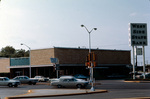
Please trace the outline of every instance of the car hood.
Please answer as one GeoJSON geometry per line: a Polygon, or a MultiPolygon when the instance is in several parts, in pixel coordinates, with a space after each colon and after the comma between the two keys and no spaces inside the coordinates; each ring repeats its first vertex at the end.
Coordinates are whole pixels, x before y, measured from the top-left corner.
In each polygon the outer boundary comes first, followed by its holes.
{"type": "Polygon", "coordinates": [[[21,82],[18,80],[11,79],[8,81],[15,82],[21,82]]]}
{"type": "Polygon", "coordinates": [[[84,82],[88,82],[88,81],[81,79],[76,79],[77,81],[84,82]]]}

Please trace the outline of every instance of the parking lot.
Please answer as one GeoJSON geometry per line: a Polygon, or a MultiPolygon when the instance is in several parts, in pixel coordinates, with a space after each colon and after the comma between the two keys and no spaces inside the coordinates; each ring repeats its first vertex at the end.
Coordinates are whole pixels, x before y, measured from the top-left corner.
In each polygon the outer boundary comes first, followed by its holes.
{"type": "MultiPolygon", "coordinates": [[[[128,82],[124,82],[124,80],[99,80],[98,83],[101,83],[101,85],[99,84],[94,87],[97,89],[104,89],[108,91],[107,93],[103,93],[91,94],[83,95],[67,96],[55,97],[51,97],[51,99],[84,99],[82,98],[91,99],[91,98],[98,99],[109,99],[122,98],[139,97],[150,97],[150,83],[144,83],[128,82]]],[[[57,89],[57,87],[54,87],[50,86],[48,82],[39,82],[35,85],[29,85],[25,84],[21,85],[16,88],[14,87],[10,87],[10,88],[6,86],[0,86],[0,97],[3,99],[5,98],[3,97],[13,96],[23,94],[25,94],[29,91],[27,90],[38,89],[57,89]]],[[[41,98],[36,98],[39,99],[49,99],[49,97],[43,97],[41,98]]],[[[69,88],[59,88],[62,89],[71,89],[69,88]]],[[[87,88],[90,89],[90,86],[87,88]]],[[[70,88],[73,89],[77,89],[75,88],[70,88]]]]}

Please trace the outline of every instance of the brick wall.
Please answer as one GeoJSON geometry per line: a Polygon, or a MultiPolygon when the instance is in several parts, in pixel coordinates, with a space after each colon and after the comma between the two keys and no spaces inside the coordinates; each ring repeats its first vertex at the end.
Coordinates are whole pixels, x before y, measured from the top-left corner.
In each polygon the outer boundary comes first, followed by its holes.
{"type": "Polygon", "coordinates": [[[71,49],[59,48],[55,48],[55,57],[59,59],[59,63],[62,64],[84,64],[85,62],[86,56],[87,56],[89,51],[87,50],[75,49],[71,49]]]}
{"type": "MultiPolygon", "coordinates": [[[[51,64],[50,59],[51,58],[58,58],[59,60],[59,64],[85,64],[86,56],[88,55],[89,51],[88,49],[79,49],[75,48],[77,49],[69,48],[50,48],[48,49],[43,49],[35,50],[31,50],[31,65],[47,65],[51,64]]],[[[131,64],[130,51],[120,50],[102,50],[98,49],[96,50],[96,49],[91,51],[96,54],[96,60],[98,64],[131,64]]]]}
{"type": "Polygon", "coordinates": [[[94,51],[97,56],[97,62],[100,64],[131,64],[131,59],[130,56],[131,58],[130,51],[126,51],[116,50],[103,50],[97,51],[99,50],[94,50],[94,51]]]}
{"type": "Polygon", "coordinates": [[[9,73],[10,71],[10,67],[9,69],[10,63],[10,59],[8,58],[1,58],[0,61],[0,73],[9,73]]]}
{"type": "Polygon", "coordinates": [[[50,60],[51,56],[53,59],[54,55],[54,49],[52,48],[48,48],[50,49],[41,49],[35,50],[31,50],[31,65],[47,65],[51,64],[50,60]]]}
{"type": "MultiPolygon", "coordinates": [[[[130,53],[130,51],[112,50],[101,50],[97,49],[99,50],[92,50],[92,53],[93,51],[96,55],[97,60],[96,58],[96,60],[98,64],[131,64],[130,53]]],[[[59,48],[55,48],[55,57],[59,59],[60,64],[84,64],[89,51],[88,49],[75,49],[59,48]]]]}

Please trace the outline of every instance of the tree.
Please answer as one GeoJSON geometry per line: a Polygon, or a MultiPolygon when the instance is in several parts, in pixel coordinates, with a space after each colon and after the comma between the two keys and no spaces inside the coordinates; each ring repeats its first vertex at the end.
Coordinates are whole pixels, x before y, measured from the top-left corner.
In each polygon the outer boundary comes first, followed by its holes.
{"type": "Polygon", "coordinates": [[[11,58],[24,57],[29,57],[29,51],[26,51],[22,49],[20,50],[16,50],[11,46],[7,46],[3,48],[2,48],[0,53],[0,57],[7,57],[11,58]]]}
{"type": "Polygon", "coordinates": [[[15,53],[15,49],[11,46],[7,46],[4,48],[2,48],[0,55],[2,57],[13,57],[15,53]]]}
{"type": "Polygon", "coordinates": [[[16,50],[15,56],[13,57],[29,57],[29,52],[22,49],[20,50],[16,50]]]}

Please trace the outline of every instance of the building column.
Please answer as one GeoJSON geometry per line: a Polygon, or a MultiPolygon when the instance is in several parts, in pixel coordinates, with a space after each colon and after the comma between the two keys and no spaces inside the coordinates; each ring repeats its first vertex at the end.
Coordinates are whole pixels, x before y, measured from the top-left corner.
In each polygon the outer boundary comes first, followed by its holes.
{"type": "Polygon", "coordinates": [[[36,68],[36,75],[38,75],[38,68],[36,68]]]}

